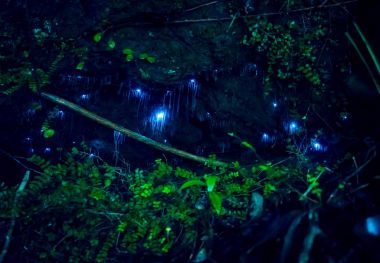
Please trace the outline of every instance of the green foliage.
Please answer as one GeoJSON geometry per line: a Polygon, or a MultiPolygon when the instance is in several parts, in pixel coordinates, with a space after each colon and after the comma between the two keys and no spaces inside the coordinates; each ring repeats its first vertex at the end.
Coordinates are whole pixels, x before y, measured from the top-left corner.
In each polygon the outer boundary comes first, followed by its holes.
{"type": "Polygon", "coordinates": [[[93,262],[102,262],[118,259],[120,251],[134,254],[139,253],[159,255],[169,253],[178,247],[196,242],[197,232],[210,231],[207,221],[213,218],[228,226],[241,223],[248,219],[249,211],[249,202],[252,191],[262,190],[262,195],[268,199],[274,195],[287,194],[293,190],[289,188],[289,184],[295,185],[305,181],[308,185],[307,191],[299,198],[305,201],[309,200],[308,193],[320,198],[319,176],[326,171],[322,166],[317,166],[306,173],[299,167],[286,164],[274,165],[270,162],[258,163],[247,169],[236,162],[229,169],[212,166],[216,159],[213,155],[201,176],[191,171],[178,167],[174,168],[161,160],[156,160],[154,169],[150,171],[136,170],[125,174],[122,169],[112,166],[89,154],[87,145],[82,144],[80,148],[74,147],[55,164],[35,154],[27,160],[39,168],[40,173],[34,173],[19,201],[16,209],[12,208],[13,189],[1,189],[0,195],[2,211],[0,216],[7,219],[14,210],[19,222],[17,231],[26,244],[41,260],[54,261],[64,258],[68,261],[93,262]],[[209,205],[199,205],[205,201],[209,205]],[[36,234],[24,234],[32,232],[36,234]]]}
{"type": "Polygon", "coordinates": [[[150,54],[143,52],[145,53],[140,53],[139,55],[139,59],[144,60],[145,60],[150,63],[155,63],[156,61],[156,57],[152,55],[148,55],[150,54]]]}
{"type": "Polygon", "coordinates": [[[322,24],[323,19],[316,15],[313,18],[319,26],[306,31],[296,21],[284,22],[279,21],[275,22],[271,22],[265,18],[259,17],[246,21],[249,33],[243,37],[242,44],[253,47],[257,54],[263,58],[266,64],[267,75],[265,80],[268,94],[270,90],[271,83],[275,81],[286,81],[288,87],[294,87],[295,84],[305,79],[314,86],[318,86],[322,85],[321,76],[321,70],[318,66],[317,61],[317,55],[321,46],[321,42],[326,34],[327,30],[322,24]]]}
{"type": "Polygon", "coordinates": [[[95,43],[99,43],[103,37],[103,33],[99,32],[98,32],[93,36],[93,40],[95,43]]]}
{"type": "Polygon", "coordinates": [[[1,93],[7,95],[11,95],[23,87],[28,87],[31,91],[35,93],[39,91],[43,88],[47,86],[50,82],[51,75],[55,72],[57,68],[57,64],[63,59],[63,53],[62,50],[47,68],[47,71],[39,67],[35,67],[28,61],[29,56],[28,52],[24,52],[24,56],[23,60],[19,62],[19,64],[12,68],[8,68],[7,72],[2,72],[0,75],[0,81],[1,93]]]}
{"type": "Polygon", "coordinates": [[[134,58],[134,51],[132,49],[128,48],[124,48],[122,51],[122,52],[125,56],[126,61],[129,62],[133,60],[134,58]]]}

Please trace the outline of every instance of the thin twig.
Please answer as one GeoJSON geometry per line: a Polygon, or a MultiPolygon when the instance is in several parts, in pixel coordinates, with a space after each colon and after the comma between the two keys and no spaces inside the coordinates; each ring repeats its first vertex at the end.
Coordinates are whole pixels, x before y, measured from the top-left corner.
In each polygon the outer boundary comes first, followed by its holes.
{"type": "Polygon", "coordinates": [[[27,166],[17,159],[25,159],[25,157],[17,157],[13,156],[9,153],[1,149],[0,150],[1,154],[2,153],[20,165],[27,170],[33,171],[34,172],[38,174],[42,174],[42,173],[34,169],[27,166]]]}
{"type": "MultiPolygon", "coordinates": [[[[281,11],[275,12],[261,13],[249,15],[241,16],[241,18],[251,18],[258,17],[283,15],[287,14],[303,12],[307,11],[318,10],[335,7],[338,7],[358,2],[358,0],[350,0],[342,2],[326,5],[313,6],[309,7],[296,9],[292,10],[289,10],[285,12],[281,11]]],[[[162,24],[163,26],[168,25],[178,25],[196,23],[203,23],[222,22],[226,22],[231,21],[234,17],[224,17],[220,18],[215,18],[193,19],[178,20],[172,21],[168,21],[162,24]]],[[[123,23],[116,26],[111,26],[103,30],[102,33],[105,34],[109,31],[126,27],[135,26],[152,26],[153,24],[149,22],[144,23],[123,23]]],[[[156,24],[153,25],[157,26],[156,24]]]]}
{"type": "Polygon", "coordinates": [[[203,7],[219,3],[221,1],[213,1],[211,2],[210,2],[202,4],[199,5],[185,10],[184,13],[186,12],[190,12],[203,7]]]}
{"type": "Polygon", "coordinates": [[[11,215],[12,216],[11,221],[5,240],[0,256],[0,263],[4,262],[4,259],[7,253],[9,247],[13,232],[15,224],[16,218],[16,208],[19,196],[24,190],[29,179],[30,174],[30,170],[27,170],[24,175],[23,179],[18,188],[15,194],[11,215]]]}
{"type": "MultiPolygon", "coordinates": [[[[372,156],[364,163],[359,167],[352,173],[343,179],[343,180],[339,183],[344,185],[345,184],[353,177],[358,175],[371,161],[375,159],[376,155],[376,152],[374,152],[372,156]]],[[[337,186],[335,190],[331,193],[327,201],[328,204],[337,194],[339,190],[340,190],[338,186],[337,186]]]]}
{"type": "Polygon", "coordinates": [[[377,72],[380,76],[380,65],[375,54],[374,53],[367,39],[356,22],[353,23],[355,28],[359,34],[362,40],[366,46],[367,49],[374,63],[377,70],[377,72]]]}
{"type": "Polygon", "coordinates": [[[360,58],[365,66],[376,88],[379,94],[380,94],[380,85],[376,79],[369,65],[364,57],[364,56],[359,48],[356,43],[348,32],[345,32],[345,34],[349,41],[352,45],[358,54],[360,58]]]}

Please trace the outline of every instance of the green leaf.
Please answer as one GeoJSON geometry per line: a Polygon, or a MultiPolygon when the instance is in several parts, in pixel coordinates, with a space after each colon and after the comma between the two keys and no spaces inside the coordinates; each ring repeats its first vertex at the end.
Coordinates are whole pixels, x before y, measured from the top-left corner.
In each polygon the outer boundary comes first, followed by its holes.
{"type": "Polygon", "coordinates": [[[139,59],[143,59],[141,60],[146,59],[150,56],[149,55],[148,53],[140,53],[139,55],[139,59]]]}
{"type": "Polygon", "coordinates": [[[242,146],[252,150],[252,151],[256,152],[255,148],[249,143],[246,141],[242,141],[241,144],[242,146]]]}
{"type": "Polygon", "coordinates": [[[133,60],[134,58],[133,54],[128,54],[126,57],[126,61],[129,62],[133,60]]]}
{"type": "Polygon", "coordinates": [[[44,138],[50,138],[54,136],[55,132],[53,129],[46,129],[48,130],[44,130],[43,133],[44,138]]]}
{"type": "Polygon", "coordinates": [[[150,56],[145,59],[150,63],[155,63],[156,61],[156,57],[152,56],[150,56]]]}
{"type": "Polygon", "coordinates": [[[218,179],[218,177],[217,176],[209,175],[205,175],[205,179],[207,187],[208,192],[212,192],[215,186],[218,179]]]}
{"type": "Polygon", "coordinates": [[[82,61],[78,63],[76,67],[77,70],[83,70],[85,65],[85,63],[86,62],[82,61]]]}
{"type": "Polygon", "coordinates": [[[209,192],[209,199],[213,207],[218,215],[220,214],[222,206],[222,194],[218,192],[209,192]]]}
{"type": "Polygon", "coordinates": [[[124,48],[122,52],[124,53],[122,54],[128,55],[132,55],[133,56],[134,51],[132,49],[128,48],[124,48]]]}
{"type": "Polygon", "coordinates": [[[180,190],[182,190],[189,187],[194,186],[204,186],[205,184],[204,182],[198,179],[192,179],[194,180],[190,180],[184,183],[180,188],[180,190]]]}
{"type": "Polygon", "coordinates": [[[96,33],[93,37],[94,42],[98,43],[99,42],[100,42],[103,36],[104,35],[100,32],[96,33]]]}
{"type": "Polygon", "coordinates": [[[107,187],[109,187],[111,185],[112,181],[111,179],[106,179],[104,182],[104,186],[107,187]]]}
{"type": "Polygon", "coordinates": [[[110,39],[107,43],[107,45],[108,49],[113,50],[116,46],[116,42],[112,39],[110,39]]]}

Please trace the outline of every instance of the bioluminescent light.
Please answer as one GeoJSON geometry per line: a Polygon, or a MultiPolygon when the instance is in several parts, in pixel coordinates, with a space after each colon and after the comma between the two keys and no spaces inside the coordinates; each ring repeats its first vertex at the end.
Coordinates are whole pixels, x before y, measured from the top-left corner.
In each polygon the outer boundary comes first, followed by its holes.
{"type": "Polygon", "coordinates": [[[189,88],[195,91],[197,91],[200,87],[200,83],[194,78],[192,78],[188,80],[187,85],[189,88]]]}
{"type": "Polygon", "coordinates": [[[187,83],[188,93],[186,97],[187,104],[189,107],[189,94],[190,96],[191,100],[190,104],[192,112],[193,111],[195,110],[198,93],[200,88],[200,84],[198,80],[194,78],[192,78],[187,81],[187,83]]]}
{"type": "Polygon", "coordinates": [[[252,75],[257,76],[258,74],[258,67],[256,63],[247,63],[247,65],[246,63],[241,71],[241,74],[239,75],[252,75]]]}
{"type": "Polygon", "coordinates": [[[119,149],[120,145],[124,142],[125,137],[124,136],[121,132],[114,130],[113,136],[114,138],[114,157],[116,161],[117,162],[119,154],[119,149]]]}
{"type": "Polygon", "coordinates": [[[169,113],[164,109],[163,108],[159,108],[152,113],[148,121],[151,128],[154,134],[160,134],[163,130],[167,122],[169,117],[169,113]]]}
{"type": "Polygon", "coordinates": [[[263,133],[261,137],[261,140],[263,143],[267,143],[271,141],[271,140],[270,136],[266,133],[263,133]]]}
{"type": "Polygon", "coordinates": [[[137,100],[138,100],[139,103],[142,103],[146,102],[149,97],[148,93],[145,91],[140,87],[136,87],[129,90],[128,95],[128,100],[129,98],[133,98],[137,100]]]}
{"type": "Polygon", "coordinates": [[[296,121],[292,121],[290,122],[285,124],[285,128],[288,133],[292,135],[292,134],[296,134],[299,130],[300,129],[298,123],[296,121]]]}
{"type": "Polygon", "coordinates": [[[165,116],[165,113],[163,111],[159,111],[161,112],[156,113],[155,117],[157,121],[160,121],[164,120],[165,116]]]}
{"type": "Polygon", "coordinates": [[[65,112],[62,110],[56,110],[54,113],[53,117],[54,115],[54,117],[59,119],[62,120],[65,118],[65,112]]]}
{"type": "Polygon", "coordinates": [[[163,100],[163,107],[168,109],[171,113],[173,113],[175,104],[175,92],[170,90],[167,90],[164,95],[163,100]]]}
{"type": "Polygon", "coordinates": [[[311,150],[315,152],[322,152],[326,151],[326,147],[317,140],[316,139],[312,139],[310,145],[311,150]]]}
{"type": "Polygon", "coordinates": [[[229,142],[221,141],[219,142],[218,142],[217,146],[219,150],[219,152],[224,153],[230,149],[230,144],[229,142]]]}
{"type": "Polygon", "coordinates": [[[49,147],[45,147],[43,151],[43,153],[47,155],[51,153],[52,151],[53,150],[49,147]]]}
{"type": "Polygon", "coordinates": [[[376,236],[380,236],[380,216],[372,216],[374,217],[370,217],[365,220],[365,224],[366,230],[369,235],[376,236]]]}
{"type": "Polygon", "coordinates": [[[81,94],[79,97],[80,101],[88,101],[90,99],[90,95],[88,94],[81,94]]]}
{"type": "Polygon", "coordinates": [[[115,147],[117,147],[123,143],[125,138],[124,139],[124,135],[121,132],[114,130],[114,143],[115,147]]]}
{"type": "Polygon", "coordinates": [[[34,154],[35,152],[34,148],[30,147],[29,147],[26,152],[28,156],[30,156],[34,154]]]}
{"type": "Polygon", "coordinates": [[[341,120],[343,121],[347,121],[349,118],[349,114],[346,112],[341,112],[340,115],[341,120]]]}
{"type": "Polygon", "coordinates": [[[29,137],[25,137],[23,141],[23,142],[27,144],[31,144],[33,140],[32,139],[32,138],[28,136],[29,137]]]}

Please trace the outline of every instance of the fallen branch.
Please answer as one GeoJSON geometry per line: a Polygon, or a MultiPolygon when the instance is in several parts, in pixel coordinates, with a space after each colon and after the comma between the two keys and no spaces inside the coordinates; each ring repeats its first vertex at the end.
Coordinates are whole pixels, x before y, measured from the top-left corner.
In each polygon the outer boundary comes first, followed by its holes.
{"type": "MultiPolygon", "coordinates": [[[[77,105],[69,101],[59,97],[58,96],[43,92],[41,96],[55,103],[65,106],[86,117],[93,120],[102,125],[106,127],[110,128],[123,134],[126,136],[135,140],[151,146],[157,149],[174,154],[178,156],[198,162],[203,164],[211,161],[208,158],[202,157],[171,147],[159,142],[153,140],[138,133],[132,131],[126,128],[114,123],[109,120],[104,118],[77,105]]],[[[213,160],[212,163],[213,165],[221,167],[225,167],[229,166],[227,163],[219,161],[213,160]]]]}

